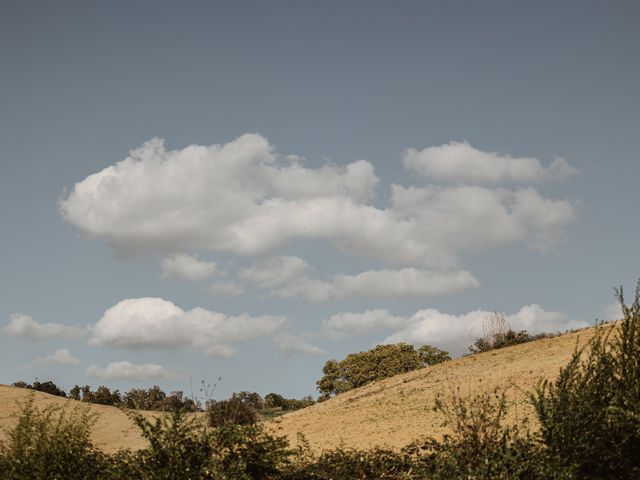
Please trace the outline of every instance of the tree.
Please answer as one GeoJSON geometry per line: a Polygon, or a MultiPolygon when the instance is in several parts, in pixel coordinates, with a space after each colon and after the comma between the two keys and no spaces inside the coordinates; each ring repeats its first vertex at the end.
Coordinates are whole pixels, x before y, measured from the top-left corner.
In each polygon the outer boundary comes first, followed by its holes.
{"type": "Polygon", "coordinates": [[[418,354],[423,364],[431,366],[437,364],[447,361],[452,360],[448,352],[432,346],[430,345],[422,345],[418,350],[418,354]]]}
{"type": "Polygon", "coordinates": [[[323,368],[323,377],[317,381],[317,388],[321,394],[320,400],[325,400],[331,396],[362,386],[371,382],[424,367],[450,358],[447,352],[427,345],[416,351],[413,346],[405,343],[378,345],[372,349],[367,351],[351,354],[341,361],[331,360],[327,361],[323,368]]]}

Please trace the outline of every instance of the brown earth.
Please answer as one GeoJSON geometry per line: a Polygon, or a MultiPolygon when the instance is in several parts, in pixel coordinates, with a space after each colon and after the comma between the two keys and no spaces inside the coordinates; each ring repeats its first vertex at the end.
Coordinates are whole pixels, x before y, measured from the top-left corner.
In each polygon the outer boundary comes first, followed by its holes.
{"type": "MultiPolygon", "coordinates": [[[[485,391],[506,388],[510,408],[508,419],[514,421],[532,415],[532,409],[526,398],[540,379],[554,379],[570,358],[576,347],[584,345],[596,331],[592,328],[555,337],[457,359],[438,365],[395,376],[345,393],[324,402],[280,417],[267,423],[267,427],[275,434],[287,436],[293,445],[297,444],[297,434],[302,432],[313,449],[317,451],[338,446],[366,448],[378,445],[399,448],[424,435],[440,436],[447,431],[442,415],[432,410],[437,396],[445,398],[457,389],[462,397],[485,391]]],[[[135,449],[143,448],[146,443],[126,413],[115,407],[82,403],[98,416],[91,436],[96,445],[107,453],[126,448],[135,449]]],[[[5,430],[15,425],[19,409],[18,401],[24,401],[31,391],[0,385],[0,439],[6,436],[5,430]]],[[[81,402],[35,392],[34,401],[38,409],[51,405],[72,408],[81,402]]],[[[145,412],[150,418],[159,413],[145,412]]]]}

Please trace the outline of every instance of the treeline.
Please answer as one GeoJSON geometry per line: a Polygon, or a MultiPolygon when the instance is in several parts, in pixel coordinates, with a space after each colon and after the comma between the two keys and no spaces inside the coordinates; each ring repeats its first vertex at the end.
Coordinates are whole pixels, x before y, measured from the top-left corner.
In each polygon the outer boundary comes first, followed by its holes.
{"type": "Polygon", "coordinates": [[[234,393],[229,399],[223,400],[206,399],[202,401],[185,395],[182,391],[173,391],[167,394],[157,385],[147,389],[139,388],[133,388],[122,395],[118,389],[112,391],[109,387],[100,386],[94,391],[87,385],[81,387],[76,385],[70,389],[68,393],[51,381],[42,382],[34,381],[32,385],[22,381],[16,381],[13,386],[29,389],[84,402],[141,410],[162,411],[172,411],[179,410],[187,412],[206,411],[216,410],[222,412],[222,416],[239,417],[244,416],[254,419],[269,418],[315,404],[315,400],[310,395],[300,399],[286,398],[276,393],[269,393],[264,398],[258,393],[245,391],[234,393]]]}
{"type": "MultiPolygon", "coordinates": [[[[35,409],[32,399],[25,404],[16,426],[0,446],[0,478],[11,480],[85,479],[180,480],[319,480],[340,479],[447,480],[460,478],[480,480],[637,480],[640,476],[640,282],[633,305],[625,305],[621,290],[618,294],[624,317],[620,323],[601,327],[583,350],[577,350],[554,382],[542,382],[529,395],[536,419],[524,419],[516,425],[507,421],[508,407],[504,391],[488,392],[467,398],[455,393],[449,398],[440,398],[433,407],[442,413],[452,431],[441,439],[423,437],[396,451],[379,448],[360,450],[338,447],[315,454],[302,437],[297,448],[291,448],[286,439],[274,436],[265,429],[263,423],[222,421],[211,412],[205,416],[188,415],[179,409],[151,420],[134,411],[129,414],[149,443],[143,450],[104,454],[91,443],[90,430],[94,420],[85,408],[64,413],[35,409]],[[527,420],[533,420],[539,430],[530,432],[527,420]]],[[[259,399],[253,396],[237,394],[236,404],[249,405],[259,399]]]]}

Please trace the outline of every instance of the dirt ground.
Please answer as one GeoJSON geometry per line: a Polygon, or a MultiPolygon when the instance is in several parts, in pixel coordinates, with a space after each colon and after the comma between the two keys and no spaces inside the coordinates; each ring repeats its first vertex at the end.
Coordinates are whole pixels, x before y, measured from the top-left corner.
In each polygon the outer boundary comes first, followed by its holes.
{"type": "MultiPolygon", "coordinates": [[[[427,435],[439,437],[448,430],[441,415],[432,410],[437,396],[447,397],[456,390],[464,397],[478,392],[506,388],[510,407],[508,418],[511,422],[524,418],[533,412],[526,398],[541,378],[554,379],[562,366],[566,364],[577,345],[583,345],[593,334],[593,328],[556,337],[457,359],[438,365],[396,376],[340,395],[325,402],[279,417],[266,425],[274,434],[287,436],[293,445],[297,444],[299,431],[316,452],[338,446],[364,448],[378,445],[399,448],[419,437],[427,435]]],[[[126,413],[114,407],[81,403],[98,415],[92,437],[95,444],[105,452],[143,448],[146,443],[126,413]]],[[[18,401],[24,401],[29,390],[0,385],[0,439],[6,436],[5,430],[14,426],[19,412],[18,401]]],[[[51,405],[72,408],[80,402],[35,392],[35,404],[39,409],[51,405]]],[[[158,414],[147,412],[150,417],[158,414]]]]}

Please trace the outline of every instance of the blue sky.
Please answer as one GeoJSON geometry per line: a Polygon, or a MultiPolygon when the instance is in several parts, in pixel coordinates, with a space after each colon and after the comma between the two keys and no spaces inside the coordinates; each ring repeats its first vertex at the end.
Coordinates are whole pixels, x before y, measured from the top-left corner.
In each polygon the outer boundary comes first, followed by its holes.
{"type": "Polygon", "coordinates": [[[504,311],[514,327],[535,331],[571,328],[614,316],[612,286],[633,287],[638,276],[636,204],[640,165],[635,144],[640,125],[639,6],[634,2],[199,2],[66,2],[4,2],[0,8],[0,318],[1,383],[49,378],[67,389],[76,383],[126,388],[157,384],[170,391],[221,378],[216,395],[247,389],[296,396],[312,394],[324,361],[385,342],[431,343],[459,354],[492,310],[504,311]]]}

